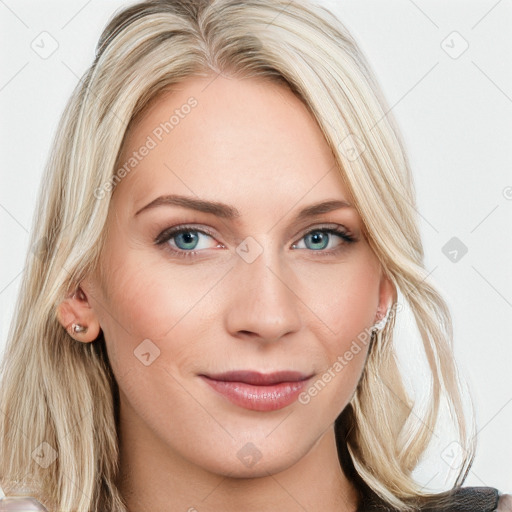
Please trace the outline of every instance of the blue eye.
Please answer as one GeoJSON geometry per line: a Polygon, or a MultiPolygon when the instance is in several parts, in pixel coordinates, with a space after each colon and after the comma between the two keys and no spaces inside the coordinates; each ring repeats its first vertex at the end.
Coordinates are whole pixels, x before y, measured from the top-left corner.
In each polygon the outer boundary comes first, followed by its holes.
{"type": "MultiPolygon", "coordinates": [[[[198,229],[192,226],[179,226],[177,227],[169,228],[160,233],[155,240],[155,244],[160,245],[166,245],[166,249],[174,255],[181,257],[193,257],[199,250],[224,246],[218,243],[210,247],[204,241],[201,248],[201,235],[213,239],[213,234],[206,231],[198,229]]],[[[337,228],[328,228],[324,227],[311,230],[302,236],[301,240],[307,240],[305,248],[317,253],[328,256],[336,253],[343,248],[344,244],[355,242],[355,238],[350,235],[345,229],[337,228]],[[333,235],[341,241],[334,248],[330,247],[330,250],[325,250],[333,239],[333,235]]],[[[293,249],[304,249],[298,244],[292,244],[293,249]]]]}
{"type": "MultiPolygon", "coordinates": [[[[181,256],[189,256],[190,254],[194,254],[193,250],[200,249],[206,249],[210,247],[199,247],[201,239],[201,235],[212,238],[214,236],[205,231],[189,226],[182,226],[165,230],[159,235],[155,241],[155,243],[159,245],[167,243],[170,251],[176,253],[181,256]],[[169,244],[172,240],[173,244],[169,244]],[[174,245],[178,250],[173,247],[174,245]]],[[[218,247],[221,244],[217,244],[218,247]]]]}
{"type": "Polygon", "coordinates": [[[176,245],[181,249],[186,250],[192,249],[196,249],[198,242],[200,238],[199,233],[203,234],[202,232],[196,231],[186,230],[188,231],[183,231],[176,234],[176,232],[172,238],[175,240],[176,245]]]}
{"type": "MultiPolygon", "coordinates": [[[[310,242],[310,244],[305,244],[307,248],[316,251],[326,249],[334,235],[343,240],[339,245],[343,245],[343,242],[351,242],[355,240],[344,231],[338,229],[328,228],[323,228],[321,229],[316,229],[307,233],[303,238],[305,240],[310,242]]],[[[295,243],[293,247],[298,247],[295,243]]],[[[330,251],[324,251],[328,253],[330,251]]]]}

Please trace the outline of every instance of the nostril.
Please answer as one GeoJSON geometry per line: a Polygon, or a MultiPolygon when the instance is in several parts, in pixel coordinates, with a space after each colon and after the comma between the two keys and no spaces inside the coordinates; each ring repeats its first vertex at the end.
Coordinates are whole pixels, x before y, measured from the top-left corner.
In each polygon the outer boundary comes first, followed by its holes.
{"type": "Polygon", "coordinates": [[[244,336],[249,337],[257,336],[256,335],[254,332],[245,330],[242,330],[238,332],[244,336]]]}

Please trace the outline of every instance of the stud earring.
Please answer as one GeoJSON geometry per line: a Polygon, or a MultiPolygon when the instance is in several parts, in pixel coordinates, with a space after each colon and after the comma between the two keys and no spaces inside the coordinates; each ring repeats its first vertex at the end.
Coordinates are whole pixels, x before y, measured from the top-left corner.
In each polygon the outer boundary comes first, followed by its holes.
{"type": "Polygon", "coordinates": [[[72,325],[72,329],[73,333],[78,334],[82,334],[86,333],[88,329],[87,328],[86,326],[81,326],[83,325],[73,323],[72,325]]]}
{"type": "Polygon", "coordinates": [[[372,332],[377,332],[383,329],[385,326],[387,322],[391,308],[388,308],[386,314],[379,322],[375,323],[372,327],[372,332]]]}

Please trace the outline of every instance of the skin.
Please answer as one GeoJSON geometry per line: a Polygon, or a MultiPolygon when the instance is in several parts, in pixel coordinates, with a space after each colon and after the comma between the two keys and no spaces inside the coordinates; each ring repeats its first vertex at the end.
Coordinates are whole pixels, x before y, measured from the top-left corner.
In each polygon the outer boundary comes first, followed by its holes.
{"type": "Polygon", "coordinates": [[[498,507],[496,511],[497,512],[512,512],[512,495],[508,494],[501,496],[498,503],[498,507]]]}
{"type": "Polygon", "coordinates": [[[221,76],[217,78],[190,78],[157,99],[128,132],[119,161],[121,165],[144,144],[155,128],[193,95],[199,102],[115,188],[107,222],[109,233],[97,272],[83,281],[78,292],[59,305],[59,321],[69,329],[72,321],[89,327],[85,334],[70,333],[79,341],[92,343],[103,330],[111,363],[120,391],[120,488],[130,511],[141,510],[251,512],[321,510],[329,512],[354,511],[357,506],[357,492],[341,470],[336,451],[333,423],[350,400],[360,378],[368,351],[366,344],[307,405],[297,402],[275,411],[252,411],[235,405],[211,389],[197,374],[250,368],[265,373],[280,370],[298,370],[317,379],[347,351],[359,334],[382,318],[396,295],[362,232],[363,224],[336,168],[336,161],[316,122],[298,98],[281,85],[254,79],[232,79],[221,76]],[[241,212],[238,219],[227,219],[177,206],[159,206],[134,214],[160,195],[177,194],[230,204],[241,212]],[[185,224],[212,231],[213,236],[188,230],[199,237],[195,248],[178,236],[159,246],[153,242],[164,229],[185,224]],[[304,207],[325,200],[344,200],[349,206],[297,222],[293,217],[304,207]],[[342,228],[356,239],[351,243],[334,234],[326,235],[328,242],[312,240],[311,233],[324,226],[342,228]],[[148,340],[161,352],[147,367],[133,354],[142,341],[148,340]],[[235,251],[248,236],[257,241],[248,247],[255,260],[249,263],[235,251]],[[244,464],[237,455],[242,448],[260,457],[254,465],[244,464]],[[198,252],[190,258],[174,256],[169,249],[198,252]]]}

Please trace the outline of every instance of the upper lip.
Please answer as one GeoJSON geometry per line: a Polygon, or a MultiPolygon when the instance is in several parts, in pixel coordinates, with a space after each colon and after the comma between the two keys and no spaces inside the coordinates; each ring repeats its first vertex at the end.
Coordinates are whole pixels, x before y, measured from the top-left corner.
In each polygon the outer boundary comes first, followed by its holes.
{"type": "Polygon", "coordinates": [[[235,382],[241,382],[253,385],[273,385],[284,382],[293,382],[305,380],[313,376],[296,371],[288,371],[288,370],[269,373],[262,373],[257,371],[247,370],[239,370],[216,374],[202,374],[200,375],[213,380],[235,382]]]}

